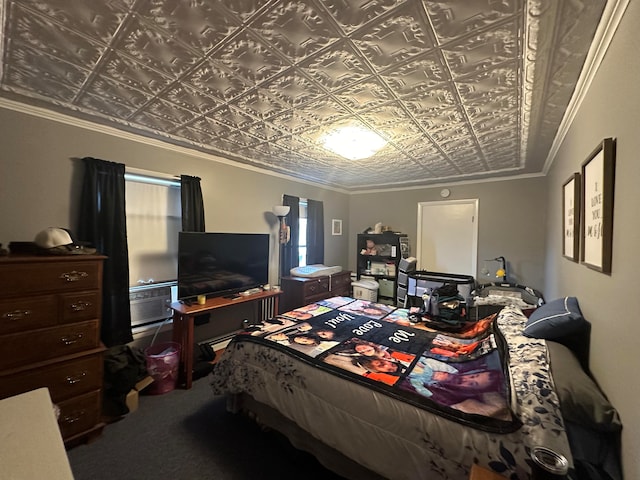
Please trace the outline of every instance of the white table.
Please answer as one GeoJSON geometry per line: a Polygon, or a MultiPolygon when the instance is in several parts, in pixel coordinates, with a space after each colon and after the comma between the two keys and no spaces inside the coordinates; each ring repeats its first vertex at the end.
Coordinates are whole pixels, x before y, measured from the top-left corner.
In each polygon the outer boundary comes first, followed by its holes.
{"type": "Polygon", "coordinates": [[[36,479],[59,480],[73,480],[73,476],[48,389],[42,388],[0,400],[0,461],[1,475],[4,480],[31,480],[36,479]]]}

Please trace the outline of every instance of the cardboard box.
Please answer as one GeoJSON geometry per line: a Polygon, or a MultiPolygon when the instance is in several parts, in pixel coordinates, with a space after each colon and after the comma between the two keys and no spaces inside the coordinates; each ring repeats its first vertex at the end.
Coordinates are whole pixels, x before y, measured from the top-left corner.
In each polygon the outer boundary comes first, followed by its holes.
{"type": "Polygon", "coordinates": [[[139,392],[150,385],[153,381],[153,378],[151,376],[147,376],[135,384],[134,388],[127,394],[125,401],[130,413],[134,412],[138,408],[139,402],[139,392]]]}

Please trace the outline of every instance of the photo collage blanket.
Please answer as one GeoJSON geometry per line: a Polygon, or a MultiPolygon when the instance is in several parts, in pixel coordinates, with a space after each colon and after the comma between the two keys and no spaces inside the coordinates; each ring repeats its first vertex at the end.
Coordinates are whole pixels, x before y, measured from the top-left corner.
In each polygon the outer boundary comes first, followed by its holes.
{"type": "Polygon", "coordinates": [[[490,432],[505,433],[516,430],[521,425],[511,410],[507,350],[505,341],[495,322],[496,314],[465,325],[457,331],[441,331],[427,327],[421,322],[413,322],[408,309],[347,297],[333,297],[292,310],[248,329],[234,338],[236,342],[248,341],[266,344],[296,357],[314,366],[331,372],[466,425],[490,432]]]}

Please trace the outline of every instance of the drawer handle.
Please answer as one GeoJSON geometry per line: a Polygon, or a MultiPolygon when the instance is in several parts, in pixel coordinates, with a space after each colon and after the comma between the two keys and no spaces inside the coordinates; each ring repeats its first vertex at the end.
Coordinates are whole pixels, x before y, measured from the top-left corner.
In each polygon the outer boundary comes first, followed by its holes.
{"type": "Polygon", "coordinates": [[[14,321],[23,319],[31,315],[32,312],[28,310],[15,310],[11,312],[7,312],[3,314],[3,318],[8,320],[12,320],[14,321]]]}
{"type": "Polygon", "coordinates": [[[69,336],[62,337],[61,340],[65,345],[71,345],[76,343],[82,339],[84,334],[80,333],[76,333],[78,334],[73,334],[69,336]]]}
{"type": "Polygon", "coordinates": [[[73,385],[79,383],[86,377],[87,373],[88,372],[84,371],[75,375],[70,375],[66,377],[66,380],[69,385],[73,385]]]}
{"type": "Polygon", "coordinates": [[[74,312],[78,312],[83,311],[92,306],[91,302],[82,301],[77,301],[79,302],[72,303],[70,306],[71,308],[74,312]]]}
{"type": "Polygon", "coordinates": [[[67,415],[62,418],[62,421],[67,424],[71,424],[75,423],[80,420],[86,415],[86,411],[84,410],[80,410],[78,411],[72,413],[74,414],[67,415]]]}
{"type": "Polygon", "coordinates": [[[89,273],[82,271],[75,271],[74,269],[74,271],[62,273],[59,278],[60,278],[68,282],[73,282],[78,281],[84,278],[88,277],[89,273]]]}

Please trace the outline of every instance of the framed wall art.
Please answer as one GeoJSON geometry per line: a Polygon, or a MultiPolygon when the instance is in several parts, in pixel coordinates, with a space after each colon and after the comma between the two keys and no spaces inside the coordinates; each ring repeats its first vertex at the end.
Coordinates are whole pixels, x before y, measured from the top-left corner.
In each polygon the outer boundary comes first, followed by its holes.
{"type": "Polygon", "coordinates": [[[583,163],[581,170],[582,187],[581,202],[581,261],[588,267],[603,273],[611,274],[613,218],[615,159],[615,141],[611,138],[606,138],[601,143],[583,163]]]}
{"type": "Polygon", "coordinates": [[[563,185],[562,201],[563,205],[563,256],[575,262],[578,262],[580,250],[580,213],[581,207],[580,196],[581,186],[579,173],[574,173],[563,185]]]}
{"type": "Polygon", "coordinates": [[[336,219],[332,219],[332,235],[342,235],[342,220],[336,219]]]}

